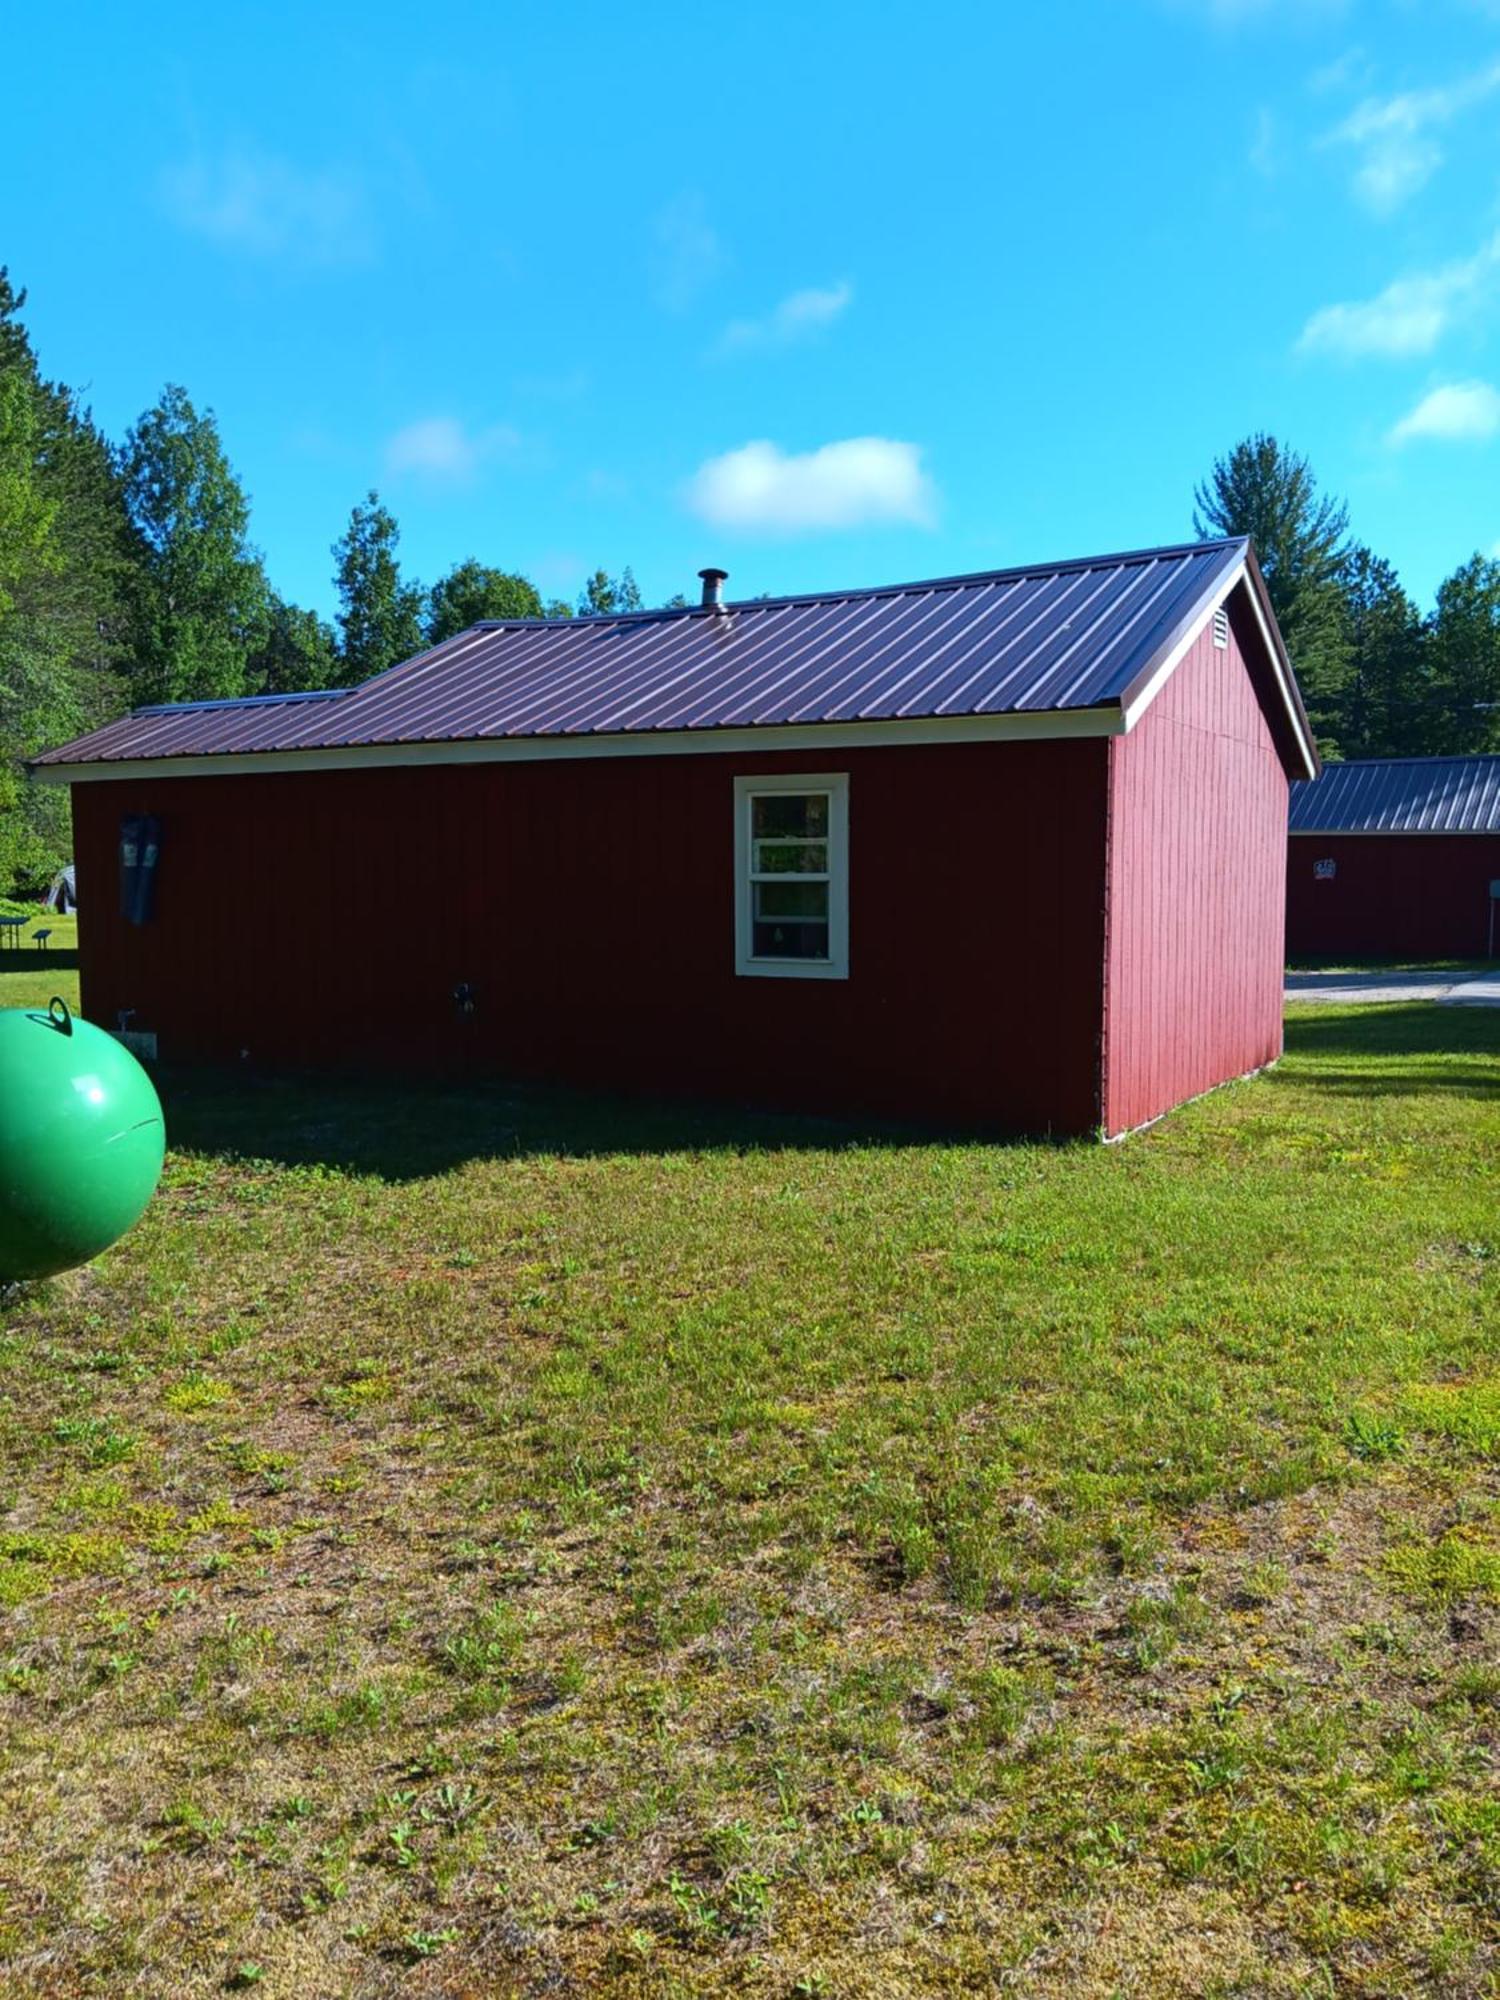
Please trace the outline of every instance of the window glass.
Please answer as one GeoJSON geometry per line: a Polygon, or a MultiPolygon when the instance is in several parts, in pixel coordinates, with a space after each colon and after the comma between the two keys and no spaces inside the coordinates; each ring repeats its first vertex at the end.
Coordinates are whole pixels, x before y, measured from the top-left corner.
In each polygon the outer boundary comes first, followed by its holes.
{"type": "Polygon", "coordinates": [[[753,843],[752,870],[753,874],[826,874],[828,867],[828,843],[824,840],[775,841],[757,840],[753,843]]]}
{"type": "Polygon", "coordinates": [[[791,793],[755,795],[752,800],[752,834],[757,841],[780,837],[827,839],[829,796],[825,793],[796,794],[791,793]]]}
{"type": "Polygon", "coordinates": [[[826,881],[810,882],[783,880],[772,882],[756,882],[753,886],[755,916],[757,920],[775,918],[813,918],[827,923],[829,886],[826,881]]]}
{"type": "Polygon", "coordinates": [[[829,958],[827,922],[795,921],[768,923],[755,921],[752,925],[752,950],[755,958],[815,961],[829,958]]]}

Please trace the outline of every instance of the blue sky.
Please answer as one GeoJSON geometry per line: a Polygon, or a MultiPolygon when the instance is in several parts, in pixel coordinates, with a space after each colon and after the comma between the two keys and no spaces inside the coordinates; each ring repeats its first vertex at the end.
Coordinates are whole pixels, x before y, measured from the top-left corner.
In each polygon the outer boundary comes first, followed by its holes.
{"type": "Polygon", "coordinates": [[[471,553],[572,596],[588,567],[633,565],[650,602],[686,588],[709,561],[730,569],[730,595],[897,580],[1186,537],[1193,480],[1239,435],[1264,426],[1300,447],[1421,600],[1471,551],[1500,543],[1500,0],[1113,0],[1032,8],[843,0],[727,9],[666,5],[189,6],[28,12],[7,24],[7,169],[0,187],[0,259],[31,292],[28,318],[48,372],[87,386],[98,417],[116,435],[173,379],[216,411],[274,581],[288,597],[332,610],[329,549],[362,491],[377,485],[403,527],[402,559],[424,581],[471,553]]]}

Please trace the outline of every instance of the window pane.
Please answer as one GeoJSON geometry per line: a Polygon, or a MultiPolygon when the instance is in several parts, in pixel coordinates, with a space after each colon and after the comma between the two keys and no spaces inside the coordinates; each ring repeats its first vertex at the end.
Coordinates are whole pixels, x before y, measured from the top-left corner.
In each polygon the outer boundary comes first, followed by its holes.
{"type": "Polygon", "coordinates": [[[826,921],[794,920],[782,923],[756,921],[752,926],[752,955],[757,958],[824,960],[829,958],[828,927],[826,921]]]}
{"type": "Polygon", "coordinates": [[[829,886],[826,882],[803,882],[787,880],[754,884],[754,913],[757,920],[780,919],[813,919],[827,923],[829,886]]]}
{"type": "Polygon", "coordinates": [[[798,794],[758,794],[752,798],[752,833],[757,840],[780,837],[823,839],[827,837],[829,799],[826,793],[798,794]]]}
{"type": "Polygon", "coordinates": [[[825,874],[828,868],[828,847],[825,840],[809,840],[780,843],[758,840],[754,844],[752,871],[759,874],[793,874],[802,873],[825,874]]]}

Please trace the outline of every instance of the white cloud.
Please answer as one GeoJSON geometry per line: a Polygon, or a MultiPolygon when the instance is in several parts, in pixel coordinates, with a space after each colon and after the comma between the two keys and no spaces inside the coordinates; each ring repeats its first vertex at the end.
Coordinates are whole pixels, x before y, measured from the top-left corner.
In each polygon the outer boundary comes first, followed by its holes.
{"type": "Polygon", "coordinates": [[[1376,214],[1389,214],[1419,190],[1442,165],[1443,151],[1436,134],[1463,113],[1500,88],[1500,61],[1450,86],[1400,94],[1385,99],[1366,98],[1324,141],[1353,148],[1358,156],[1353,185],[1358,198],[1376,214]]]}
{"type": "Polygon", "coordinates": [[[934,520],[935,490],[922,466],[920,446],[875,436],[841,440],[804,453],[787,453],[771,441],[754,441],[705,462],[687,485],[687,504],[702,520],[721,528],[778,533],[830,530],[901,521],[926,526],[934,520]]]}
{"type": "Polygon", "coordinates": [[[1331,353],[1346,358],[1368,356],[1403,358],[1430,353],[1455,321],[1481,304],[1500,266],[1500,237],[1499,233],[1471,257],[1427,273],[1415,273],[1394,281],[1371,300],[1332,304],[1311,315],[1296,344],[1301,351],[1331,353]]]}
{"type": "Polygon", "coordinates": [[[160,188],[167,211],[181,227],[230,250],[309,265],[332,266],[363,262],[372,252],[374,239],[364,189],[356,178],[336,168],[306,170],[281,157],[237,149],[210,160],[200,156],[164,171],[160,188]]]}
{"type": "Polygon", "coordinates": [[[653,222],[653,277],[656,300],[670,311],[683,311],[694,302],[727,260],[719,237],[709,220],[702,195],[685,192],[659,211],[653,222]]]}
{"type": "Polygon", "coordinates": [[[846,280],[825,288],[808,288],[789,295],[762,318],[732,321],[726,328],[718,344],[721,352],[784,348],[812,336],[836,321],[853,301],[853,288],[846,280]]]}
{"type": "Polygon", "coordinates": [[[1477,380],[1440,386],[1424,397],[1389,433],[1389,442],[1397,446],[1418,439],[1449,441],[1484,441],[1500,431],[1500,392],[1487,382],[1477,380]]]}
{"type": "Polygon", "coordinates": [[[1307,80],[1307,89],[1316,96],[1367,87],[1374,72],[1363,47],[1355,46],[1345,51],[1340,57],[1316,70],[1307,80]]]}
{"type": "Polygon", "coordinates": [[[385,453],[386,472],[395,477],[411,475],[439,484],[459,486],[471,484],[485,464],[497,458],[514,454],[520,443],[519,435],[508,426],[497,425],[472,433],[452,417],[434,417],[416,421],[399,430],[388,442],[385,453]]]}

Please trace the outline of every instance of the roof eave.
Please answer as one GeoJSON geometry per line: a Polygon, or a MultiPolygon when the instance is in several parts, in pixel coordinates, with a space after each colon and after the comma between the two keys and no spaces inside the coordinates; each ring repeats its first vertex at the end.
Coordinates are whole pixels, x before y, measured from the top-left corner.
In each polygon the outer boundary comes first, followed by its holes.
{"type": "Polygon", "coordinates": [[[989,742],[1103,738],[1123,733],[1127,725],[1123,708],[1114,701],[1084,707],[835,722],[452,739],[428,739],[277,750],[181,753],[144,758],[37,764],[31,767],[41,783],[66,784],[212,775],[252,775],[394,767],[687,755],[763,755],[794,751],[825,755],[849,749],[989,742]]]}
{"type": "Polygon", "coordinates": [[[1315,778],[1323,768],[1314,735],[1251,541],[1244,538],[1238,559],[1222,574],[1210,580],[1123,692],[1122,703],[1128,726],[1133,726],[1159,691],[1207,619],[1224,604],[1242,582],[1273,669],[1291,736],[1297,750],[1296,767],[1288,766],[1288,775],[1294,779],[1315,778]]]}

